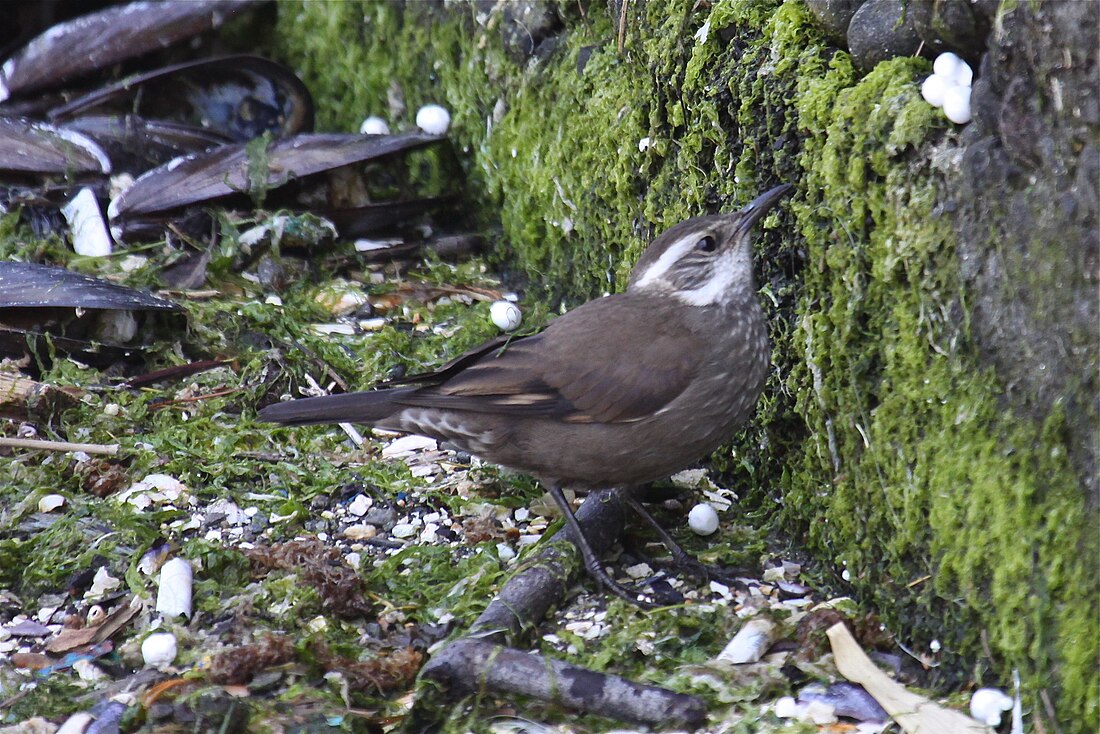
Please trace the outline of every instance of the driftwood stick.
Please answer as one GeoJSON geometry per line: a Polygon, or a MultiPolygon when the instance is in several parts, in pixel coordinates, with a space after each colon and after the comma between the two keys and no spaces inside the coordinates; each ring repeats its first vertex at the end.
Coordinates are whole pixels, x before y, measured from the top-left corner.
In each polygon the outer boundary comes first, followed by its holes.
{"type": "Polygon", "coordinates": [[[517,695],[528,696],[559,705],[569,709],[645,726],[695,730],[706,722],[706,711],[703,702],[696,697],[629,681],[618,676],[599,673],[523,651],[505,647],[484,640],[459,639],[433,656],[430,670],[426,667],[421,676],[445,684],[454,697],[464,697],[483,692],[509,697],[517,695]]]}
{"type": "MultiPolygon", "coordinates": [[[[552,542],[569,538],[569,529],[564,527],[551,538],[551,543],[529,562],[528,566],[513,576],[473,624],[469,633],[480,638],[501,642],[537,625],[551,607],[562,602],[570,582],[580,567],[577,561],[578,554],[573,546],[552,542]]],[[[616,490],[601,490],[590,495],[575,514],[595,552],[601,555],[622,537],[624,526],[625,504],[616,490]]]]}
{"type": "Polygon", "coordinates": [[[89,454],[98,454],[113,455],[117,454],[120,448],[118,444],[101,444],[75,443],[45,440],[0,437],[0,446],[53,451],[82,451],[89,454]]]}
{"type": "MultiPolygon", "coordinates": [[[[553,541],[528,563],[528,567],[515,574],[472,626],[469,634],[436,652],[421,672],[421,680],[438,684],[440,690],[417,701],[407,731],[425,732],[437,729],[441,703],[453,702],[477,693],[509,698],[520,694],[555,704],[565,708],[650,727],[698,728],[706,721],[706,705],[697,697],[635,683],[617,676],[599,673],[499,644],[517,638],[538,624],[552,606],[560,603],[580,566],[574,547],[553,541]]],[[[602,490],[587,497],[576,516],[596,554],[602,555],[622,536],[627,503],[616,490],[602,490]]],[[[563,528],[551,540],[568,539],[568,528],[563,528]]]]}

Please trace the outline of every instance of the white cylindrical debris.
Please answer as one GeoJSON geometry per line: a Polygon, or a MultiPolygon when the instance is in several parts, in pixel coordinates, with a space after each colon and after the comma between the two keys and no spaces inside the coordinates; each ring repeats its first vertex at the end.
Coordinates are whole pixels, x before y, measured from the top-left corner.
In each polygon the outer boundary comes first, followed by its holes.
{"type": "Polygon", "coordinates": [[[738,632],[718,655],[717,660],[733,664],[740,664],[758,662],[774,641],[778,629],[776,624],[767,618],[757,617],[746,622],[738,632]]]}
{"type": "Polygon", "coordinates": [[[175,637],[171,632],[153,633],[143,641],[141,647],[142,656],[146,666],[160,668],[171,664],[177,655],[177,642],[175,637]]]}
{"type": "Polygon", "coordinates": [[[512,331],[520,325],[522,318],[522,313],[518,307],[510,301],[505,300],[501,300],[493,303],[490,308],[490,316],[494,324],[500,329],[507,332],[512,331]]]}
{"type": "Polygon", "coordinates": [[[688,520],[688,524],[692,531],[699,535],[709,535],[715,532],[719,525],[719,519],[716,511],[709,503],[698,503],[689,511],[688,520]]]}
{"type": "Polygon", "coordinates": [[[434,104],[428,104],[419,109],[416,116],[416,125],[425,132],[434,135],[443,135],[448,131],[451,120],[450,114],[444,107],[434,104]]]}
{"type": "Polygon", "coordinates": [[[192,567],[187,560],[180,558],[173,558],[164,564],[161,570],[156,606],[157,611],[166,617],[173,618],[182,615],[190,618],[192,610],[192,567]]]}
{"type": "Polygon", "coordinates": [[[92,257],[101,257],[109,255],[112,250],[112,242],[94,193],[90,188],[84,187],[61,209],[62,213],[71,228],[74,250],[80,255],[92,257]]]}

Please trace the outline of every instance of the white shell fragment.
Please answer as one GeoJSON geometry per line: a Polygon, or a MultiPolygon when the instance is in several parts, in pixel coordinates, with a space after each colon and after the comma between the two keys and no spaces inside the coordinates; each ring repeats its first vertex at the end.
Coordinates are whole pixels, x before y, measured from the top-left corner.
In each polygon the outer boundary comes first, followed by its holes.
{"type": "Polygon", "coordinates": [[[758,662],[774,641],[778,629],[776,624],[770,620],[762,617],[758,617],[747,621],[719,654],[717,660],[733,664],[740,664],[758,662]]]}
{"type": "Polygon", "coordinates": [[[165,632],[151,634],[142,642],[141,649],[142,656],[146,666],[158,668],[170,665],[176,657],[177,651],[177,642],[175,637],[172,633],[165,632]]]}
{"type": "Polygon", "coordinates": [[[698,503],[689,512],[688,519],[688,523],[691,530],[699,535],[709,535],[715,532],[719,525],[719,518],[717,513],[713,507],[707,503],[698,503]]]}
{"type": "Polygon", "coordinates": [[[74,250],[80,255],[91,257],[103,257],[111,254],[112,242],[94,193],[90,188],[84,187],[61,209],[62,214],[71,227],[74,250]]]}
{"type": "Polygon", "coordinates": [[[503,331],[507,332],[512,331],[518,327],[522,320],[522,313],[518,307],[512,302],[505,300],[501,300],[493,303],[490,308],[490,316],[494,324],[503,331]]]}
{"type": "Polygon", "coordinates": [[[94,598],[99,597],[118,588],[121,584],[120,580],[110,575],[106,567],[100,566],[94,575],[92,583],[89,588],[85,593],[85,598],[94,598]]]}
{"type": "Polygon", "coordinates": [[[373,135],[386,135],[390,133],[390,129],[386,121],[380,117],[372,115],[367,117],[362,123],[359,130],[360,134],[373,135]]]}
{"type": "Polygon", "coordinates": [[[971,120],[971,87],[973,79],[973,71],[968,63],[955,54],[949,52],[938,55],[933,65],[934,73],[923,81],[921,88],[922,97],[933,106],[941,108],[948,119],[957,124],[965,124],[971,120]]]}
{"type": "Polygon", "coordinates": [[[190,618],[192,610],[192,567],[187,560],[180,558],[173,558],[165,563],[161,570],[156,605],[156,611],[169,618],[174,618],[180,615],[190,618]]]}
{"type": "Polygon", "coordinates": [[[57,494],[50,494],[41,498],[38,502],[38,510],[42,513],[48,513],[65,505],[66,501],[64,496],[57,494]]]}
{"type": "Polygon", "coordinates": [[[425,132],[434,135],[443,135],[448,131],[451,120],[450,114],[444,107],[434,104],[430,104],[422,107],[418,110],[416,117],[416,125],[425,132]]]}
{"type": "Polygon", "coordinates": [[[1003,712],[1011,710],[1013,706],[1013,699],[999,689],[991,688],[981,688],[973,693],[970,703],[970,715],[987,726],[996,727],[1000,725],[1003,712]]]}

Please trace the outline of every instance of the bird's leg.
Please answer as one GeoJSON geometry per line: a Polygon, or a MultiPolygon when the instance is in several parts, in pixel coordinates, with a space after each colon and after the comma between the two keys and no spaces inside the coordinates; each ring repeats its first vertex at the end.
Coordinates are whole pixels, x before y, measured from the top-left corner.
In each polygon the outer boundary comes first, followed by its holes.
{"type": "Polygon", "coordinates": [[[657,605],[639,598],[639,594],[615,582],[603,568],[576,518],[569,502],[564,495],[560,486],[555,484],[546,486],[548,491],[561,511],[568,526],[573,535],[573,541],[580,552],[586,569],[589,573],[604,590],[611,592],[623,599],[644,608],[657,608],[657,605]]]}
{"type": "Polygon", "coordinates": [[[668,549],[672,556],[674,564],[685,572],[700,578],[705,582],[713,577],[727,583],[735,581],[736,575],[728,573],[717,567],[710,566],[700,561],[684,550],[649,512],[633,495],[629,490],[621,494],[627,504],[656,534],[663,545],[668,549]]]}

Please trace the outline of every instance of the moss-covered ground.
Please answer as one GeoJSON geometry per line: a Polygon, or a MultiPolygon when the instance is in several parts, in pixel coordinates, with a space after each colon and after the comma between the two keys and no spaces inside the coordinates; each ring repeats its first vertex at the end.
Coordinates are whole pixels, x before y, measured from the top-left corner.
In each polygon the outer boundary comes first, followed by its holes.
{"type": "MultiPolygon", "coordinates": [[[[850,593],[880,614],[897,640],[935,667],[943,682],[1006,686],[1019,668],[1029,715],[1064,732],[1094,731],[1098,725],[1097,526],[1068,462],[1057,409],[1041,424],[1011,413],[999,399],[1004,386],[975,357],[954,247],[949,194],[956,135],[919,98],[920,59],[896,59],[863,76],[817,33],[801,1],[627,3],[621,35],[604,2],[559,2],[562,28],[533,34],[534,54],[525,53],[503,3],[281,2],[274,51],[300,71],[317,99],[319,130],[355,130],[366,114],[382,114],[394,128],[409,127],[419,105],[434,101],[451,109],[456,156],[465,168],[467,208],[484,229],[498,233],[487,267],[524,292],[527,324],[622,284],[651,234],[690,215],[736,208],[768,186],[791,181],[798,193],[761,227],[757,274],[772,330],[774,370],[753,423],[712,461],[741,499],[736,522],[706,541],[685,539],[705,560],[755,564],[763,557],[809,554],[817,584],[850,593]],[[406,112],[389,112],[399,96],[406,112]]],[[[482,468],[474,501],[423,481],[402,464],[354,449],[331,427],[278,431],[255,423],[255,406],[315,378],[337,375],[352,389],[437,364],[493,334],[485,303],[405,301],[381,331],[334,338],[311,327],[332,317],[316,302],[316,284],[364,270],[349,246],[312,258],[271,304],[270,289],[240,275],[241,258],[231,230],[213,260],[208,286],[219,295],[187,300],[188,330],[155,340],[149,369],[202,358],[228,359],[228,365],[177,382],[124,390],[100,371],[61,359],[44,371],[43,381],[87,389],[84,401],[40,425],[42,436],[122,445],[120,456],[87,466],[60,456],[16,452],[0,460],[0,586],[24,604],[59,603],[67,578],[102,558],[129,591],[149,598],[153,584],[136,571],[137,559],[172,523],[187,520],[186,508],[138,514],[87,492],[94,478],[116,475],[122,487],[155,471],[177,477],[203,502],[229,497],[271,519],[264,540],[277,542],[313,533],[319,507],[333,508],[360,490],[464,517],[472,502],[511,508],[539,497],[531,482],[482,468]],[[37,499],[55,491],[70,502],[60,515],[36,514],[37,499]]],[[[258,703],[252,728],[263,731],[314,720],[355,731],[405,709],[408,702],[344,689],[356,667],[320,685],[320,647],[362,662],[364,637],[399,638],[402,629],[432,629],[449,612],[459,629],[483,608],[507,571],[492,538],[460,550],[415,544],[361,574],[368,597],[381,611],[373,628],[333,615],[325,595],[284,571],[258,576],[244,552],[198,533],[166,532],[196,564],[196,621],[179,627],[182,665],[204,665],[209,643],[253,644],[265,630],[288,633],[296,646],[276,706],[258,703]]],[[[607,609],[615,633],[592,642],[567,632],[553,652],[579,664],[700,693],[717,709],[733,704],[727,731],[767,731],[779,725],[756,701],[786,684],[779,675],[709,687],[691,677],[691,666],[718,651],[737,621],[690,606],[645,615],[612,600],[607,609]]],[[[155,284],[167,250],[159,244],[121,251],[103,262],[75,257],[59,240],[38,240],[11,216],[0,219],[0,257],[59,263],[140,286],[155,284]],[[150,257],[148,267],[121,267],[134,254],[150,257]]],[[[29,693],[13,693],[24,678],[0,669],[4,723],[87,708],[99,700],[68,676],[50,676],[29,693]]],[[[434,261],[371,289],[379,296],[400,279],[455,286],[500,287],[479,260],[458,266],[434,261]]],[[[450,731],[484,730],[499,701],[451,712],[450,731]]],[[[118,654],[133,666],[139,641],[131,639],[118,654]]],[[[577,730],[606,730],[610,723],[585,719],[577,730]]],[[[194,701],[212,689],[199,684],[187,694],[194,701]]]]}
{"type": "Polygon", "coordinates": [[[814,29],[802,2],[627,3],[622,34],[602,3],[555,4],[565,27],[542,41],[530,57],[504,42],[514,31],[502,6],[356,3],[282,5],[278,38],[282,55],[302,71],[320,99],[341,100],[319,112],[324,124],[351,130],[366,113],[385,114],[390,90],[401,88],[410,118],[421,103],[438,101],[452,110],[475,201],[503,226],[498,261],[527,278],[548,300],[570,302],[619,287],[648,235],[690,214],[732,208],[778,180],[795,183],[799,194],[762,241],[759,272],[772,319],[775,370],[756,422],[719,461],[746,494],[746,515],[769,518],[787,530],[793,543],[846,568],[854,590],[880,607],[899,636],[920,651],[938,639],[945,669],[1002,685],[1019,668],[1035,715],[1049,715],[1041,700],[1051,700],[1064,726],[1092,730],[1097,724],[1097,523],[1066,457],[1057,409],[1042,424],[1014,415],[998,401],[1004,387],[974,357],[949,215],[954,133],[920,99],[918,84],[928,62],[899,58],[862,75],[814,29]]]}

